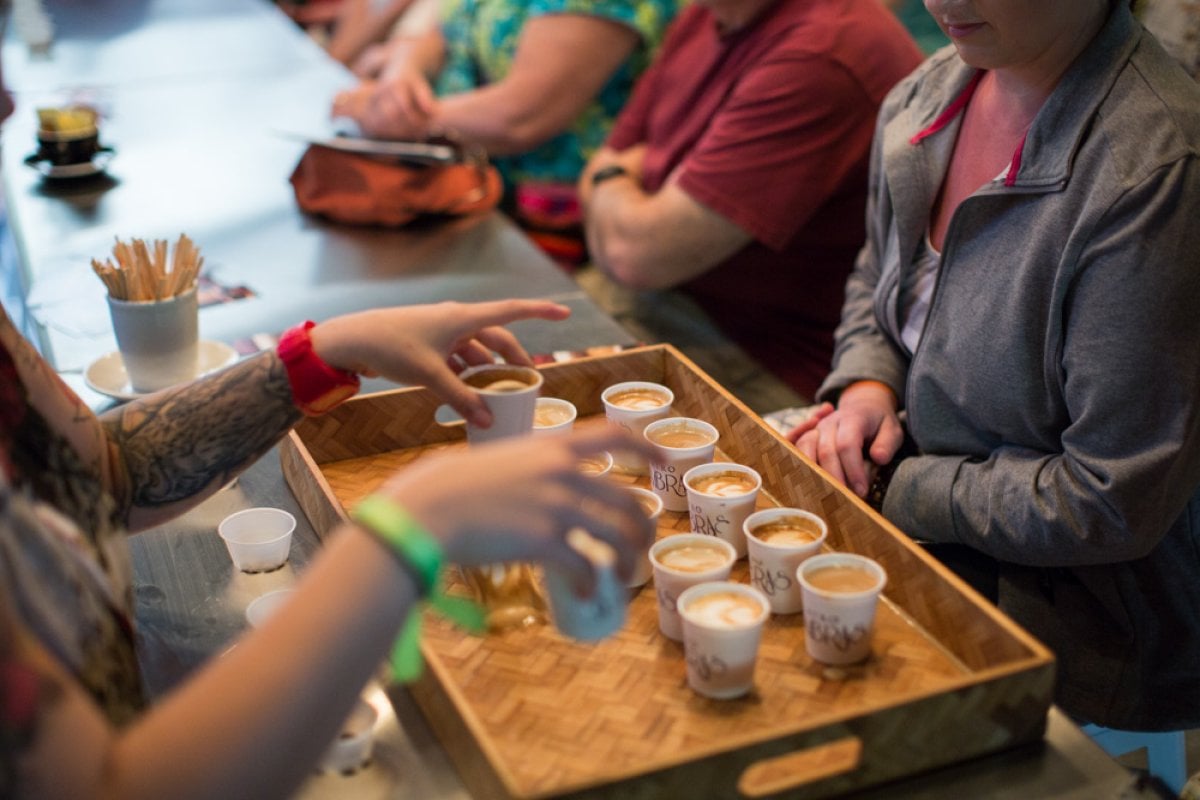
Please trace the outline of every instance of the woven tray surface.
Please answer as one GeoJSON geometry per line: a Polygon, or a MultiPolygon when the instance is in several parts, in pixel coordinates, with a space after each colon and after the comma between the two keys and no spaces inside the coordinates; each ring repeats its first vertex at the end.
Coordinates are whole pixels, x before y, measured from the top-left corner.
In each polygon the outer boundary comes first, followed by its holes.
{"type": "MultiPolygon", "coordinates": [[[[476,637],[427,614],[423,644],[429,669],[415,695],[475,792],[525,798],[588,794],[595,787],[619,785],[618,797],[730,794],[728,774],[756,761],[736,758],[739,751],[753,751],[755,759],[836,740],[852,728],[865,747],[856,775],[830,779],[816,797],[992,750],[1039,735],[1052,683],[1051,659],[1019,629],[963,592],[956,580],[859,502],[794,453],[757,417],[671,349],[650,348],[545,368],[542,395],[570,399],[578,408],[577,430],[604,424],[601,390],[621,380],[648,380],[666,384],[675,391],[674,414],[705,419],[720,430],[717,459],[751,465],[764,477],[758,507],[783,505],[807,508],[825,517],[830,529],[826,550],[853,551],[879,559],[890,578],[878,613],[871,658],[849,668],[826,668],[806,656],[802,616],[772,616],[765,626],[752,694],[736,700],[705,700],[687,688],[682,645],[659,635],[653,581],[632,595],[626,625],[616,636],[591,646],[561,637],[550,623],[476,637]],[[705,778],[726,788],[705,792],[705,778]],[[454,757],[475,748],[480,757],[454,757]]],[[[319,529],[415,460],[466,447],[461,430],[430,424],[438,401],[424,391],[365,397],[301,424],[304,464],[285,458],[285,473],[314,472],[293,486],[319,529]]],[[[687,513],[663,512],[658,537],[690,530],[687,513]]],[[[609,479],[646,488],[649,479],[614,472],[609,479]]],[[[469,593],[453,570],[447,578],[451,593],[469,593]]],[[[733,568],[732,580],[750,582],[744,559],[733,568]]],[[[770,785],[772,765],[757,763],[761,778],[770,785]]],[[[794,764],[774,770],[782,775],[797,770],[794,764]]]]}
{"type": "MultiPolygon", "coordinates": [[[[706,700],[687,688],[682,645],[659,635],[653,581],[631,598],[626,626],[614,638],[595,645],[580,645],[562,637],[548,624],[473,638],[427,614],[424,643],[473,711],[516,784],[529,794],[593,783],[600,763],[607,777],[643,770],[647,762],[647,742],[665,761],[688,760],[710,751],[714,745],[786,730],[797,720],[820,721],[888,705],[898,696],[937,691],[969,671],[890,603],[880,604],[871,660],[861,666],[829,669],[811,660],[805,652],[802,616],[773,616],[766,624],[757,667],[755,691],[746,698],[730,701],[706,700]]],[[[326,464],[323,474],[345,507],[350,507],[398,469],[441,450],[466,447],[459,442],[326,464]]],[[[663,512],[658,537],[690,530],[686,513],[663,512]]],[[[736,563],[731,579],[750,583],[745,559],[736,563]]],[[[614,474],[613,480],[648,487],[647,478],[614,474]]],[[[576,421],[579,429],[605,423],[602,415],[576,421]]],[[[452,593],[469,593],[452,572],[448,580],[452,593]]],[[[759,508],[781,504],[760,493],[759,508]]],[[[729,460],[719,449],[717,460],[729,460]]]]}

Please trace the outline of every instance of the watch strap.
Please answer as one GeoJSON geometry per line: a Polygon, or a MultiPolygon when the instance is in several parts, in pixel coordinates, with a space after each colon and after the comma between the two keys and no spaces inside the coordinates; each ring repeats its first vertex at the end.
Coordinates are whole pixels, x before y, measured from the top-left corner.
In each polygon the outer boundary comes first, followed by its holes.
{"type": "Polygon", "coordinates": [[[357,393],[361,385],[360,377],[352,372],[333,367],[318,356],[313,349],[310,332],[315,325],[313,321],[307,321],[286,331],[280,338],[276,351],[285,367],[295,403],[305,415],[312,416],[323,414],[357,393]]]}

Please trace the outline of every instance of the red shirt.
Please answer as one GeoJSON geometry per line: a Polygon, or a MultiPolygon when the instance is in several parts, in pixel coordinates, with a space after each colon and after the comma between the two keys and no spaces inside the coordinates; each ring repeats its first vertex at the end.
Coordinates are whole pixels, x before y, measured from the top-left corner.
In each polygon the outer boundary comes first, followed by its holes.
{"type": "Polygon", "coordinates": [[[678,170],[678,185],[699,203],[749,231],[755,240],[728,260],[683,286],[734,340],[809,399],[831,366],[833,331],[839,319],[846,277],[864,240],[868,159],[877,111],[887,91],[918,64],[922,57],[911,37],[878,0],[780,0],[749,26],[722,37],[710,12],[699,4],[687,7],[671,27],[656,61],[638,82],[607,143],[618,150],[645,142],[643,188],[653,194],[678,170]]]}

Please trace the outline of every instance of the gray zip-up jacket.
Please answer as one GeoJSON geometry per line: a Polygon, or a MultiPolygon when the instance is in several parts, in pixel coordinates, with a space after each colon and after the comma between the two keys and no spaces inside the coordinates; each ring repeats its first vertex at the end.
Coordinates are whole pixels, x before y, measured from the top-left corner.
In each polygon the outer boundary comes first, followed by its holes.
{"type": "Polygon", "coordinates": [[[998,605],[1055,651],[1059,659],[1058,703],[1075,716],[1113,727],[1164,729],[1200,726],[1200,91],[1119,3],[1104,28],[1069,70],[1037,116],[1009,173],[978,190],[955,210],[944,244],[941,266],[921,341],[911,357],[900,343],[894,288],[921,243],[962,115],[914,143],[913,136],[927,129],[958,98],[975,73],[949,48],[936,54],[890,93],[881,111],[873,155],[867,243],[849,280],[832,373],[818,395],[826,400],[857,379],[884,380],[902,400],[919,454],[900,463],[886,497],[884,515],[915,538],[968,545],[999,561],[998,605]]]}

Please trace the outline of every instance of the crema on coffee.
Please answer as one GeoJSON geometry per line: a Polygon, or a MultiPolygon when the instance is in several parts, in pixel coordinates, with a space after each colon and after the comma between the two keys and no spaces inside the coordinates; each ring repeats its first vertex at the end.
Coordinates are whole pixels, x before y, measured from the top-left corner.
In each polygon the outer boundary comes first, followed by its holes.
{"type": "Polygon", "coordinates": [[[669,404],[670,398],[665,394],[657,390],[644,388],[631,388],[615,392],[607,396],[607,402],[615,406],[631,410],[649,410],[661,407],[669,404]]]}
{"type": "Polygon", "coordinates": [[[756,526],[752,529],[753,535],[761,541],[777,545],[800,544],[806,544],[817,540],[821,534],[819,526],[811,520],[803,517],[786,517],[756,526]]]}
{"type": "Polygon", "coordinates": [[[731,497],[746,494],[755,490],[757,485],[751,477],[741,472],[729,471],[702,475],[691,480],[690,485],[695,491],[705,494],[718,497],[731,497]]]}
{"type": "Polygon", "coordinates": [[[689,602],[686,608],[689,617],[697,623],[708,627],[729,628],[739,628],[754,624],[762,614],[764,607],[759,601],[749,596],[734,592],[713,592],[701,596],[689,602]]]}
{"type": "Polygon", "coordinates": [[[716,545],[690,544],[686,544],[665,549],[659,552],[656,557],[663,566],[676,571],[698,573],[710,571],[721,567],[730,561],[730,556],[726,551],[716,545]]]}
{"type": "Polygon", "coordinates": [[[855,593],[870,590],[877,586],[878,580],[874,574],[865,570],[852,566],[832,565],[805,572],[804,577],[812,587],[832,593],[855,593]]]}

